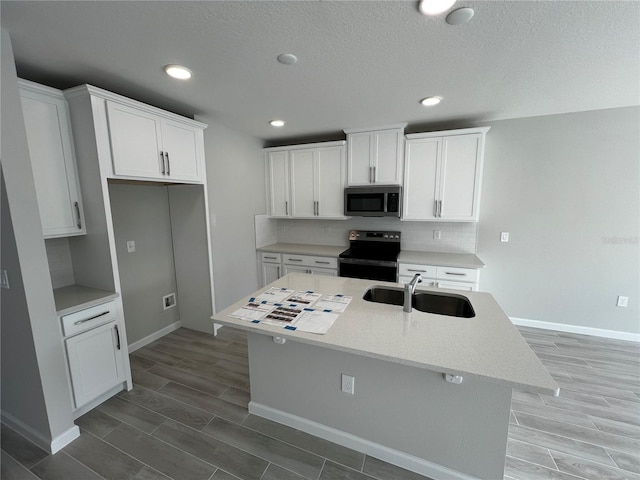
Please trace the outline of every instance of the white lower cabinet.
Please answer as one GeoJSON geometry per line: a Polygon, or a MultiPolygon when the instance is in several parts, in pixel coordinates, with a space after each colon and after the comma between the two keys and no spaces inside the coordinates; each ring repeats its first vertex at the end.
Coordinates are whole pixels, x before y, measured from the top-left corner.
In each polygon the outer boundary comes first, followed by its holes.
{"type": "Polygon", "coordinates": [[[422,277],[421,286],[430,287],[470,291],[474,291],[478,290],[479,278],[479,270],[469,268],[438,266],[415,264],[406,264],[400,263],[398,267],[398,281],[401,283],[408,283],[418,272],[422,277]]]}
{"type": "Polygon", "coordinates": [[[75,409],[78,409],[126,380],[124,356],[126,352],[126,346],[120,342],[120,325],[116,312],[116,308],[114,302],[110,302],[62,317],[65,347],[71,381],[75,409]]]}
{"type": "Polygon", "coordinates": [[[303,255],[294,254],[261,252],[259,257],[262,276],[262,286],[266,285],[287,274],[293,272],[297,272],[317,275],[334,276],[338,276],[338,263],[336,257],[330,257],[303,255]]]}

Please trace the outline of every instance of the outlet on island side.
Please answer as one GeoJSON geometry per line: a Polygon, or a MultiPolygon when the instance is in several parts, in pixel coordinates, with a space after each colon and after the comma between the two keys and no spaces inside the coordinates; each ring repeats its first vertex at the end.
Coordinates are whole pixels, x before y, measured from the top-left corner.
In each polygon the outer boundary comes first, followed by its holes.
{"type": "Polygon", "coordinates": [[[163,310],[166,310],[175,306],[176,304],[176,300],[175,293],[171,293],[163,297],[162,302],[163,300],[163,310]]]}
{"type": "Polygon", "coordinates": [[[624,296],[618,296],[617,299],[617,304],[615,304],[619,307],[627,307],[628,305],[628,297],[624,296]]]}
{"type": "Polygon", "coordinates": [[[345,393],[354,394],[354,385],[355,381],[353,376],[342,374],[341,377],[341,391],[345,393]]]}

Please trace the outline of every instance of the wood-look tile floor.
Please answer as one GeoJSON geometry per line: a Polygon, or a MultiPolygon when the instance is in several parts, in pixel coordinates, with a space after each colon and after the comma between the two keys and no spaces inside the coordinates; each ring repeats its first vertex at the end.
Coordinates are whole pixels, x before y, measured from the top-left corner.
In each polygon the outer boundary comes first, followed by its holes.
{"type": "MultiPolygon", "coordinates": [[[[246,338],[242,332],[224,327],[217,337],[181,328],[130,355],[135,389],[119,394],[77,420],[82,436],[52,457],[7,428],[2,426],[2,450],[0,478],[8,480],[43,478],[53,480],[131,479],[136,480],[174,479],[233,480],[416,480],[426,478],[363,454],[249,414],[247,410],[249,385],[246,338]]],[[[522,333],[562,388],[560,398],[514,390],[504,479],[526,480],[533,479],[617,479],[640,480],[640,345],[633,343],[521,327],[522,333]]]]}

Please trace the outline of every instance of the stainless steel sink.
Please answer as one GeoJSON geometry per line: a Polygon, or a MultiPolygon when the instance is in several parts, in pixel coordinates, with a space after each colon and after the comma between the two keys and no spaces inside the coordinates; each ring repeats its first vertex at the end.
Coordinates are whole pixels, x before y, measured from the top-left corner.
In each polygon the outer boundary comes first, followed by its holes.
{"type": "MultiPolygon", "coordinates": [[[[475,313],[471,304],[467,298],[461,295],[445,293],[439,293],[416,291],[412,297],[412,307],[419,311],[450,316],[469,318],[475,317],[475,313]]],[[[377,303],[382,303],[402,306],[404,302],[404,289],[395,287],[389,287],[373,286],[366,291],[363,296],[364,300],[377,303]]]]}

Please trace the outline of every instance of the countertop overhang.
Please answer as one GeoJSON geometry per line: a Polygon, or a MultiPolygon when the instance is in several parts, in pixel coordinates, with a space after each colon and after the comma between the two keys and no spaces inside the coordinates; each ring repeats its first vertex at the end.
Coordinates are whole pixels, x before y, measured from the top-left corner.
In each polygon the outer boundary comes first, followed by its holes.
{"type": "MultiPolygon", "coordinates": [[[[291,273],[246,297],[211,317],[214,322],[243,330],[298,342],[449,374],[468,376],[504,385],[557,396],[560,388],[491,295],[485,292],[463,292],[474,308],[476,316],[472,318],[460,318],[414,311],[406,314],[400,306],[368,302],[362,299],[364,293],[371,285],[399,286],[395,283],[291,273]],[[282,287],[298,291],[312,291],[324,294],[341,294],[354,297],[351,302],[325,335],[288,330],[281,327],[229,317],[231,313],[247,303],[249,299],[273,286],[282,287]]],[[[417,287],[417,291],[462,294],[458,291],[417,287]]]]}

